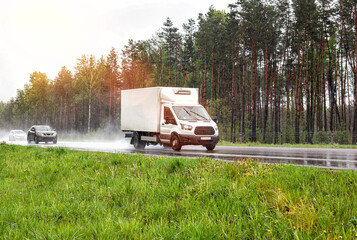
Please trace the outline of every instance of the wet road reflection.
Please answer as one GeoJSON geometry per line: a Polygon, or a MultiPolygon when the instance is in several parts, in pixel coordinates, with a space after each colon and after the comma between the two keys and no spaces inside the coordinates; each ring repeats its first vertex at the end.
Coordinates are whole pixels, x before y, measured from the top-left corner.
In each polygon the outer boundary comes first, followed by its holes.
{"type": "Polygon", "coordinates": [[[357,150],[351,149],[332,149],[288,148],[262,147],[239,147],[217,146],[214,151],[207,151],[200,147],[188,147],[184,148],[179,152],[174,152],[169,149],[165,149],[158,151],[151,149],[140,151],[133,150],[130,152],[138,152],[143,154],[154,155],[183,156],[181,157],[206,157],[228,161],[239,161],[243,159],[250,158],[266,163],[286,163],[296,165],[311,166],[325,168],[348,169],[357,170],[357,150]]]}
{"type": "MultiPolygon", "coordinates": [[[[119,140],[121,141],[107,142],[59,142],[55,145],[50,143],[48,144],[41,143],[37,145],[35,144],[29,144],[41,147],[63,147],[76,150],[89,151],[94,151],[118,153],[138,153],[151,156],[158,156],[191,157],[206,157],[230,162],[237,161],[248,158],[256,159],[265,163],[286,163],[296,165],[311,166],[316,167],[340,169],[350,169],[357,170],[357,150],[353,149],[336,149],[306,148],[265,147],[252,147],[230,146],[217,146],[214,151],[207,151],[203,146],[184,146],[180,152],[176,152],[169,148],[164,148],[161,146],[149,146],[144,150],[136,150],[129,144],[129,140],[119,140]]],[[[16,142],[15,144],[28,145],[26,141],[21,143],[16,142]]]]}

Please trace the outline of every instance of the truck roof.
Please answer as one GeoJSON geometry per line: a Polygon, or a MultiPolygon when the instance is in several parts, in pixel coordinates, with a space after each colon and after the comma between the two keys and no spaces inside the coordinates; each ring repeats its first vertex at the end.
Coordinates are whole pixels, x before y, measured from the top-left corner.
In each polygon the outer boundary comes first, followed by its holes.
{"type": "Polygon", "coordinates": [[[157,86],[159,87],[140,88],[123,90],[121,91],[140,92],[144,94],[154,94],[159,92],[159,98],[161,103],[165,103],[186,104],[199,104],[198,93],[198,88],[192,88],[170,87],[163,87],[157,86]]]}

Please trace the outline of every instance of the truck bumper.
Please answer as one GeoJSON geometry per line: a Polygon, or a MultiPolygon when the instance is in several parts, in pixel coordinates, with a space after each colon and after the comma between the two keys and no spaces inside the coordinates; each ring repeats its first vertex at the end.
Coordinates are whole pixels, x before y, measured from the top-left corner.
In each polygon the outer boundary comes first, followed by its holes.
{"type": "Polygon", "coordinates": [[[200,145],[217,144],[219,140],[219,136],[205,136],[187,135],[179,135],[181,145],[200,145]]]}

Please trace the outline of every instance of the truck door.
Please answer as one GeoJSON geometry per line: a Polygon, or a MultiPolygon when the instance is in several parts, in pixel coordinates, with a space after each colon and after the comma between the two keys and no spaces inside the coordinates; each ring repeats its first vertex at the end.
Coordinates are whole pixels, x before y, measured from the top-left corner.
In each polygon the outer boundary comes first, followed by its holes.
{"type": "Polygon", "coordinates": [[[161,120],[160,129],[160,139],[162,142],[169,143],[170,141],[171,136],[170,134],[172,129],[176,127],[177,125],[177,123],[173,114],[171,110],[168,106],[164,106],[162,110],[163,111],[161,115],[162,116],[161,120]]]}

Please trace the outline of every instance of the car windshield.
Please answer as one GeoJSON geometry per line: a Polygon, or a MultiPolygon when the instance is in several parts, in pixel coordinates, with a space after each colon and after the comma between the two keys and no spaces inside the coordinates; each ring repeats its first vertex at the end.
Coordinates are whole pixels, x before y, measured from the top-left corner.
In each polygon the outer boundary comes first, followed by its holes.
{"type": "Polygon", "coordinates": [[[36,129],[38,131],[52,131],[51,127],[47,126],[37,126],[36,129]]]}
{"type": "Polygon", "coordinates": [[[173,109],[177,117],[181,120],[209,120],[210,118],[208,114],[205,109],[201,106],[174,106],[173,109]]]}
{"type": "Polygon", "coordinates": [[[16,134],[25,134],[25,132],[21,130],[14,130],[13,133],[16,134]]]}

